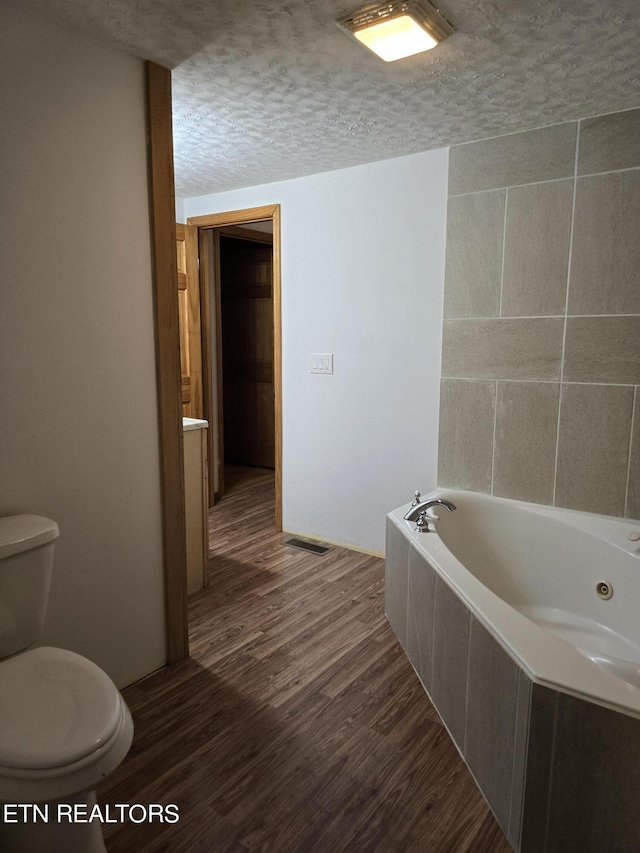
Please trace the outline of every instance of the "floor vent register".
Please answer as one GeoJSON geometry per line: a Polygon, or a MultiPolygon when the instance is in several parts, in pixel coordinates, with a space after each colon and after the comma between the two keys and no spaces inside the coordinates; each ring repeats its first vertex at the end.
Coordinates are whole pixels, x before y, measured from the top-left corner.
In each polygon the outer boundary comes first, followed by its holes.
{"type": "Polygon", "coordinates": [[[293,538],[286,541],[284,544],[311,552],[318,555],[323,555],[329,552],[330,548],[301,540],[302,539],[293,538]]]}

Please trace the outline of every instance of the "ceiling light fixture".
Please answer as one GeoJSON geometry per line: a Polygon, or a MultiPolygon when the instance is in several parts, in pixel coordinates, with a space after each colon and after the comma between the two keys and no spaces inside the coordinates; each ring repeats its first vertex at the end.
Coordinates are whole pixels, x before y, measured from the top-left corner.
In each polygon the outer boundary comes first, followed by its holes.
{"type": "Polygon", "coordinates": [[[387,62],[393,61],[431,49],[455,30],[453,27],[428,0],[404,0],[404,2],[390,2],[368,6],[353,14],[340,19],[337,24],[346,32],[387,62]]]}

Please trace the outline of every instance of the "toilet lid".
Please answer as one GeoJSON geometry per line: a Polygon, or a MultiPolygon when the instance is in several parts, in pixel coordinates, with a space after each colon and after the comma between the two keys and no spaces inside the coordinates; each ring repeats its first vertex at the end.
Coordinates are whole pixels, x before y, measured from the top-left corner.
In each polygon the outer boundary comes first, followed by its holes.
{"type": "Polygon", "coordinates": [[[0,766],[9,768],[36,769],[56,768],[73,763],[93,753],[114,734],[121,718],[122,701],[119,692],[109,677],[92,662],[70,651],[47,647],[27,651],[0,662],[0,766]]]}

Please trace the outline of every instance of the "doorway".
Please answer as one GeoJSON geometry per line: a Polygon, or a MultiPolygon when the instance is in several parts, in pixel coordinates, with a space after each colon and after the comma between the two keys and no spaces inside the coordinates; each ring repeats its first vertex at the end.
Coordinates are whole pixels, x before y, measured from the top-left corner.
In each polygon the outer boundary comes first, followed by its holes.
{"type": "Polygon", "coordinates": [[[220,257],[220,296],[222,339],[222,394],[224,467],[221,471],[218,493],[222,495],[232,486],[227,476],[230,466],[275,469],[275,453],[273,373],[273,324],[272,245],[271,222],[268,231],[233,226],[225,229],[217,229],[217,244],[220,257]]]}
{"type": "Polygon", "coordinates": [[[275,529],[282,530],[282,485],[281,470],[282,448],[280,271],[280,212],[278,204],[266,207],[188,218],[188,225],[197,228],[198,239],[202,340],[203,417],[208,421],[209,506],[213,507],[224,496],[227,483],[236,483],[239,469],[250,475],[252,467],[258,475],[261,469],[274,469],[275,529]]]}
{"type": "MultiPolygon", "coordinates": [[[[171,71],[148,61],[145,65],[153,276],[154,322],[156,333],[156,363],[160,451],[161,497],[167,638],[167,662],[171,664],[188,657],[186,558],[183,464],[180,340],[178,301],[176,291],[179,287],[176,260],[175,198],[172,153],[171,92],[171,71]]],[[[275,529],[282,530],[282,418],[280,268],[280,205],[270,205],[263,207],[193,218],[187,228],[194,237],[195,249],[188,255],[198,263],[198,248],[204,241],[204,228],[269,221],[273,224],[274,391],[275,431],[275,529]]],[[[206,265],[214,260],[204,251],[200,256],[199,282],[201,299],[196,301],[196,307],[205,322],[210,324],[210,308],[207,288],[202,288],[202,281],[207,281],[206,265]]],[[[211,362],[209,357],[201,363],[207,371],[207,415],[212,419],[211,396],[211,362]]],[[[203,337],[202,342],[208,346],[206,356],[210,356],[209,338],[203,337]]]]}

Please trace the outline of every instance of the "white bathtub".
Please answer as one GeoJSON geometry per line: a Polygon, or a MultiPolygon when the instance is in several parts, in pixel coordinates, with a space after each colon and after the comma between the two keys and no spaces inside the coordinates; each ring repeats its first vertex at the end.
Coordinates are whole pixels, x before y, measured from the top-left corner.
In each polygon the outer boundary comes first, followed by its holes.
{"type": "Polygon", "coordinates": [[[628,538],[640,532],[640,523],[453,490],[439,489],[425,498],[440,497],[452,501],[458,509],[451,513],[436,507],[435,532],[417,533],[414,524],[403,519],[410,503],[388,515],[451,589],[455,591],[481,623],[533,681],[636,717],[640,717],[640,541],[628,538]],[[595,590],[601,580],[613,587],[613,596],[604,601],[595,590]]]}

